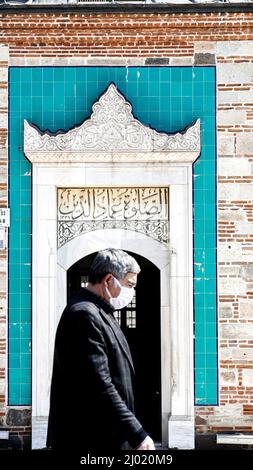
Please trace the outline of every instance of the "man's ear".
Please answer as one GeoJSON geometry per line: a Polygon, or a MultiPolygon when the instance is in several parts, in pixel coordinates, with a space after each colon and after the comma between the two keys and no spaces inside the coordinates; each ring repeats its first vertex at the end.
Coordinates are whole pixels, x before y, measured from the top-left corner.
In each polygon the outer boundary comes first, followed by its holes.
{"type": "Polygon", "coordinates": [[[109,283],[107,282],[111,280],[110,279],[114,278],[113,277],[111,273],[108,273],[108,274],[104,276],[103,280],[105,283],[109,283]]]}

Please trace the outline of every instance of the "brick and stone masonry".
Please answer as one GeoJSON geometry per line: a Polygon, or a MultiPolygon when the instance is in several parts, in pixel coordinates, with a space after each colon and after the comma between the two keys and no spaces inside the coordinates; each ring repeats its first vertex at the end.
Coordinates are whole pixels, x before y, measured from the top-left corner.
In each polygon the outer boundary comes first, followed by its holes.
{"type": "MultiPolygon", "coordinates": [[[[223,431],[253,431],[253,185],[253,9],[233,11],[226,10],[205,12],[197,10],[195,14],[192,6],[190,12],[175,9],[145,10],[112,11],[108,13],[103,9],[87,12],[84,6],[70,10],[31,9],[0,9],[0,105],[1,109],[0,128],[0,206],[7,206],[7,178],[8,76],[8,66],[62,65],[168,65],[172,66],[215,65],[217,69],[217,132],[218,154],[218,258],[219,332],[220,406],[196,406],[196,433],[211,433],[223,431]]],[[[0,251],[0,425],[21,436],[29,433],[29,410],[25,410],[22,416],[6,406],[6,340],[7,318],[6,304],[7,288],[7,253],[0,251]]]]}

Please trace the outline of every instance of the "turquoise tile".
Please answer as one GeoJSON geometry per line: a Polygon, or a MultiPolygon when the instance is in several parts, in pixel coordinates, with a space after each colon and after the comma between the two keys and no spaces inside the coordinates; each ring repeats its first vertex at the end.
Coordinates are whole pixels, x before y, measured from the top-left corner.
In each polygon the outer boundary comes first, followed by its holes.
{"type": "MultiPolygon", "coordinates": [[[[188,122],[191,122],[192,118],[192,97],[184,97],[182,103],[184,115],[184,119],[188,122]],[[187,113],[188,112],[190,113],[187,113]]],[[[183,90],[182,91],[183,93],[183,90]]]]}
{"type": "Polygon", "coordinates": [[[20,353],[20,357],[21,367],[23,369],[27,369],[31,368],[31,354],[27,353],[22,353],[21,355],[20,353]]]}
{"type": "Polygon", "coordinates": [[[21,89],[20,80],[17,81],[11,80],[10,85],[10,95],[12,98],[13,99],[17,97],[19,98],[20,97],[20,93],[21,89]]]}
{"type": "MultiPolygon", "coordinates": [[[[180,70],[181,73],[181,70],[181,69],[172,68],[168,67],[161,67],[160,70],[160,83],[164,81],[164,82],[168,82],[172,81],[173,77],[173,72],[177,71],[175,70],[180,70]]],[[[143,68],[142,71],[143,69],[145,70],[147,68],[143,68]]],[[[180,75],[180,80],[181,78],[181,74],[180,75]]]]}
{"type": "Polygon", "coordinates": [[[16,233],[11,232],[9,237],[9,241],[11,249],[17,249],[19,250],[21,246],[21,239],[20,234],[16,232],[16,233]]]}
{"type": "MultiPolygon", "coordinates": [[[[46,123],[47,121],[47,119],[53,120],[53,109],[56,107],[54,98],[52,92],[52,95],[46,95],[43,97],[43,119],[46,123]],[[46,113],[44,110],[49,110],[49,112],[47,111],[46,113]]],[[[60,100],[60,104],[64,107],[64,103],[61,101],[60,100]]],[[[49,127],[49,125],[46,126],[49,127]]]]}
{"type": "Polygon", "coordinates": [[[13,112],[20,112],[21,110],[21,98],[16,96],[10,98],[10,110],[11,114],[13,112]]]}
{"type": "Polygon", "coordinates": [[[205,311],[205,316],[206,322],[216,322],[216,309],[214,308],[206,308],[205,311]]]}
{"type": "MultiPolygon", "coordinates": [[[[54,88],[54,101],[56,105],[56,107],[59,102],[60,104],[63,102],[63,98],[65,95],[65,82],[58,82],[54,88]]],[[[79,85],[82,91],[83,92],[85,92],[86,88],[84,84],[84,87],[81,83],[81,85],[79,85]]],[[[78,94],[79,87],[76,88],[77,92],[77,96],[78,94]]],[[[82,96],[83,94],[82,92],[82,96]]]]}
{"type": "MultiPolygon", "coordinates": [[[[170,96],[170,83],[168,82],[163,82],[165,83],[160,83],[160,93],[163,98],[164,99],[160,101],[163,102],[165,98],[170,96]]],[[[166,100],[166,102],[166,108],[168,105],[166,100]]]]}
{"type": "Polygon", "coordinates": [[[210,81],[212,82],[214,89],[214,93],[215,91],[215,80],[216,68],[214,67],[204,67],[202,68],[203,72],[203,77],[205,81],[205,82],[210,81]]]}
{"type": "Polygon", "coordinates": [[[20,83],[21,69],[22,68],[14,67],[10,67],[9,69],[10,83],[16,82],[20,83]]]}
{"type": "MultiPolygon", "coordinates": [[[[196,324],[200,324],[198,323],[200,322],[204,323],[205,319],[205,308],[203,307],[199,307],[198,305],[198,308],[195,308],[194,313],[195,314],[194,317],[196,324]]],[[[203,298],[203,295],[200,296],[203,298]]],[[[203,303],[204,305],[204,302],[203,303]]]]}
{"type": "Polygon", "coordinates": [[[207,322],[206,325],[206,338],[211,338],[215,339],[217,336],[217,327],[216,322],[207,322]]]}
{"type": "MultiPolygon", "coordinates": [[[[10,245],[9,254],[9,263],[12,264],[20,264],[21,260],[21,254],[20,249],[18,249],[12,248],[10,245]]],[[[13,222],[12,225],[14,225],[13,222]]]]}
{"type": "MultiPolygon", "coordinates": [[[[30,113],[32,108],[32,101],[27,99],[27,95],[23,95],[21,98],[20,105],[21,112],[30,113]]],[[[30,95],[29,91],[28,92],[30,95]]]]}
{"type": "Polygon", "coordinates": [[[21,234],[29,234],[30,236],[31,230],[31,222],[32,221],[24,219],[26,220],[21,220],[20,223],[20,228],[21,234]]]}
{"type": "Polygon", "coordinates": [[[204,356],[206,356],[206,367],[211,369],[215,369],[217,364],[217,357],[215,353],[211,354],[213,353],[208,353],[204,356]]]}
{"type": "Polygon", "coordinates": [[[204,220],[202,217],[201,219],[195,218],[194,221],[194,232],[198,233],[199,234],[204,232],[205,230],[204,220]]]}
{"type": "Polygon", "coordinates": [[[90,68],[80,67],[75,69],[77,70],[75,71],[76,75],[76,83],[81,82],[86,82],[86,81],[88,78],[88,71],[89,71],[93,74],[94,80],[95,78],[97,82],[98,80],[98,72],[99,68],[90,68]]]}
{"type": "Polygon", "coordinates": [[[203,294],[205,291],[205,281],[202,277],[202,279],[200,278],[196,278],[195,276],[194,285],[194,290],[196,294],[203,294]]]}
{"type": "Polygon", "coordinates": [[[205,297],[205,302],[207,307],[216,309],[216,301],[217,301],[216,297],[216,293],[212,293],[206,292],[205,297]]]}
{"type": "Polygon", "coordinates": [[[52,83],[44,81],[41,85],[42,85],[41,90],[41,92],[38,96],[48,97],[52,97],[54,89],[53,91],[52,83]]]}
{"type": "Polygon", "coordinates": [[[35,113],[36,108],[37,109],[41,109],[42,111],[43,105],[43,99],[41,95],[38,97],[36,96],[31,98],[32,104],[33,116],[34,124],[40,127],[41,123],[39,120],[41,117],[41,112],[37,113],[35,113]]]}
{"type": "Polygon", "coordinates": [[[30,340],[31,334],[31,323],[23,323],[20,330],[20,336],[22,339],[27,338],[29,338],[30,340]]]}
{"type": "Polygon", "coordinates": [[[203,248],[207,246],[206,241],[206,236],[205,232],[194,232],[194,238],[195,246],[199,248],[203,248]]]}
{"type": "MultiPolygon", "coordinates": [[[[174,82],[171,87],[171,92],[173,97],[181,97],[182,95],[182,86],[181,82],[174,82]]],[[[179,100],[174,100],[174,104],[175,103],[177,102],[178,105],[178,101],[179,100]]]]}
{"type": "Polygon", "coordinates": [[[21,387],[22,404],[25,405],[30,404],[30,402],[31,388],[29,383],[21,383],[20,389],[21,387]]]}
{"type": "Polygon", "coordinates": [[[13,383],[11,389],[9,393],[9,405],[17,405],[21,404],[20,399],[20,390],[21,386],[20,383],[13,383]]]}
{"type": "MultiPolygon", "coordinates": [[[[149,82],[149,96],[151,97],[155,97],[157,101],[157,106],[159,110],[159,99],[157,99],[159,92],[159,85],[156,83],[149,82]]],[[[142,83],[140,86],[141,89],[142,85],[142,83]]]]}
{"type": "Polygon", "coordinates": [[[195,358],[195,365],[196,369],[206,368],[206,354],[196,353],[195,358]]]}
{"type": "Polygon", "coordinates": [[[32,72],[33,68],[31,67],[22,67],[20,71],[20,75],[21,83],[24,82],[30,82],[32,77],[32,72]]]}
{"type": "MultiPolygon", "coordinates": [[[[69,82],[74,84],[76,81],[76,68],[74,67],[66,67],[65,70],[65,78],[66,82],[69,82]]],[[[47,79],[50,81],[52,81],[52,68],[49,69],[51,73],[50,78],[47,79]]]]}
{"type": "Polygon", "coordinates": [[[20,204],[16,205],[18,204],[13,204],[12,208],[11,217],[11,223],[13,218],[13,220],[17,219],[20,219],[21,217],[21,208],[20,204]]]}
{"type": "MultiPolygon", "coordinates": [[[[195,350],[199,353],[205,354],[206,352],[206,347],[204,339],[198,336],[197,336],[195,340],[195,350]]],[[[199,370],[198,368],[197,372],[199,370]]]]}
{"type": "Polygon", "coordinates": [[[26,291],[22,290],[20,294],[20,304],[21,308],[26,309],[30,307],[31,305],[31,296],[29,292],[31,291],[31,290],[27,281],[28,280],[22,280],[22,287],[26,285],[26,291]]]}
{"type": "Polygon", "coordinates": [[[15,287],[16,282],[10,285],[9,302],[10,306],[16,308],[20,306],[20,295],[19,291],[17,294],[16,292],[14,293],[12,292],[12,288],[16,288],[15,287]]]}
{"type": "Polygon", "coordinates": [[[23,263],[30,263],[31,261],[31,250],[29,249],[22,249],[20,253],[20,262],[23,263]]]}
{"type": "MultiPolygon", "coordinates": [[[[11,176],[19,176],[21,171],[21,166],[20,162],[18,162],[14,160],[14,161],[11,162],[9,168],[9,173],[11,176]]],[[[12,204],[19,203],[20,201],[20,192],[16,190],[13,190],[10,195],[10,203],[12,204]],[[18,200],[16,199],[19,198],[18,200]]],[[[19,138],[18,136],[18,140],[19,142],[19,138]]],[[[13,144],[13,141],[12,142],[13,144]]]]}
{"type": "Polygon", "coordinates": [[[29,305],[29,308],[21,308],[20,311],[20,321],[23,323],[30,323],[31,321],[31,309],[29,305]]]}
{"type": "Polygon", "coordinates": [[[207,338],[205,341],[206,351],[207,353],[211,353],[216,354],[217,352],[217,344],[215,340],[214,342],[212,337],[212,339],[207,338]]]}
{"type": "Polygon", "coordinates": [[[216,279],[206,279],[205,282],[205,292],[211,294],[216,294],[216,279]]]}
{"type": "Polygon", "coordinates": [[[205,323],[198,322],[200,323],[195,323],[195,334],[197,338],[205,338],[206,330],[206,328],[205,323]]]}
{"type": "Polygon", "coordinates": [[[20,343],[20,351],[22,354],[27,353],[31,353],[31,341],[30,337],[28,338],[21,338],[20,343]]]}
{"type": "Polygon", "coordinates": [[[20,368],[21,366],[21,362],[20,353],[11,352],[11,354],[9,356],[9,367],[12,368],[20,368]]]}
{"type": "Polygon", "coordinates": [[[204,67],[194,67],[194,75],[193,79],[195,82],[199,82],[203,83],[204,75],[204,67]]]}
{"type": "Polygon", "coordinates": [[[193,103],[193,86],[192,82],[185,82],[187,83],[183,83],[182,88],[182,92],[184,97],[186,96],[191,98],[191,102],[193,103]]]}
{"type": "MultiPolygon", "coordinates": [[[[54,68],[52,67],[43,67],[42,70],[42,81],[45,82],[53,82],[54,80],[54,68]]],[[[65,76],[66,74],[66,70],[68,70],[68,68],[66,68],[65,71],[65,76]]]]}
{"type": "Polygon", "coordinates": [[[25,234],[21,233],[20,242],[21,249],[29,249],[30,251],[32,244],[32,236],[29,234],[25,234]]]}
{"type": "Polygon", "coordinates": [[[197,220],[204,220],[204,212],[203,205],[201,204],[196,204],[195,202],[193,210],[194,218],[194,222],[195,224],[197,220]]]}
{"type": "Polygon", "coordinates": [[[20,206],[20,214],[22,219],[30,219],[31,217],[31,205],[24,205],[24,204],[20,206]]]}
{"type": "Polygon", "coordinates": [[[194,301],[195,311],[196,311],[200,308],[204,308],[205,304],[205,298],[203,294],[204,293],[196,293],[194,290],[194,301]]]}
{"type": "Polygon", "coordinates": [[[211,228],[211,232],[213,232],[213,228],[215,228],[217,231],[216,213],[216,207],[213,206],[209,204],[208,203],[205,207],[205,218],[206,222],[211,228]]]}
{"type": "Polygon", "coordinates": [[[9,294],[10,303],[15,303],[17,296],[19,299],[20,293],[20,279],[17,279],[16,282],[11,282],[9,286],[9,294]]]}
{"type": "MultiPolygon", "coordinates": [[[[9,353],[14,355],[17,354],[19,355],[21,351],[21,340],[18,338],[12,338],[12,339],[9,343],[9,353]]],[[[12,367],[18,367],[20,366],[13,365],[12,363],[12,367]]]]}
{"type": "Polygon", "coordinates": [[[160,78],[160,68],[158,67],[149,67],[148,69],[148,73],[149,81],[156,82],[158,82],[159,84],[160,78]]]}
{"type": "Polygon", "coordinates": [[[216,201],[215,196],[215,194],[213,190],[205,189],[204,194],[204,201],[206,204],[210,204],[214,206],[216,201]]]}
{"type": "Polygon", "coordinates": [[[195,373],[195,379],[196,383],[202,383],[206,381],[206,370],[207,369],[203,368],[204,369],[198,368],[195,373]]]}
{"type": "MultiPolygon", "coordinates": [[[[20,383],[25,384],[29,384],[29,388],[30,386],[30,381],[31,369],[29,368],[25,369],[21,369],[20,372],[20,383]]],[[[30,392],[30,388],[25,390],[29,390],[29,394],[30,392]]]]}
{"type": "Polygon", "coordinates": [[[31,175],[29,175],[23,176],[23,174],[20,178],[20,186],[22,190],[29,190],[31,187],[31,175]]]}
{"type": "Polygon", "coordinates": [[[32,198],[31,190],[24,190],[20,191],[20,203],[23,204],[31,204],[31,196],[32,198]]]}
{"type": "MultiPolygon", "coordinates": [[[[21,103],[25,104],[25,101],[22,101],[25,97],[27,102],[28,100],[29,102],[31,101],[26,98],[31,96],[32,89],[31,84],[27,83],[26,81],[22,81],[21,84],[20,89],[21,99],[21,103]]],[[[23,106],[22,109],[23,111],[23,106]]]]}
{"type": "Polygon", "coordinates": [[[22,321],[21,312],[20,308],[9,307],[9,313],[8,317],[9,323],[10,324],[17,322],[20,323],[22,321]]]}
{"type": "Polygon", "coordinates": [[[21,380],[21,373],[22,371],[18,368],[19,369],[11,368],[9,370],[9,380],[10,380],[12,384],[20,384],[21,380]]]}
{"type": "MultiPolygon", "coordinates": [[[[217,382],[217,372],[216,363],[215,366],[213,369],[209,369],[207,370],[208,378],[209,383],[215,384],[216,386],[217,382]]],[[[213,387],[211,390],[211,393],[213,393],[213,387]]]]}
{"type": "Polygon", "coordinates": [[[32,75],[31,79],[32,81],[32,85],[35,82],[40,82],[41,84],[42,78],[42,68],[40,67],[33,67],[32,70],[32,75]]]}
{"type": "MultiPolygon", "coordinates": [[[[31,292],[31,280],[29,279],[21,279],[20,288],[21,288],[21,292],[22,294],[26,294],[31,292]]],[[[24,307],[22,301],[22,297],[21,300],[21,308],[25,308],[29,307],[30,306],[30,302],[24,307]]]]}
{"type": "Polygon", "coordinates": [[[20,338],[20,323],[14,323],[9,325],[9,338],[11,341],[14,337],[15,339],[20,338]]]}
{"type": "Polygon", "coordinates": [[[21,176],[19,175],[11,175],[10,179],[10,183],[11,183],[13,189],[17,191],[20,187],[21,181],[21,176]]]}
{"type": "Polygon", "coordinates": [[[22,277],[25,278],[31,279],[31,263],[23,263],[22,265],[21,263],[22,273],[22,277]]]}
{"type": "Polygon", "coordinates": [[[202,400],[205,401],[205,388],[203,382],[201,383],[196,383],[195,386],[195,394],[197,398],[196,400],[196,404],[200,404],[202,400]]]}

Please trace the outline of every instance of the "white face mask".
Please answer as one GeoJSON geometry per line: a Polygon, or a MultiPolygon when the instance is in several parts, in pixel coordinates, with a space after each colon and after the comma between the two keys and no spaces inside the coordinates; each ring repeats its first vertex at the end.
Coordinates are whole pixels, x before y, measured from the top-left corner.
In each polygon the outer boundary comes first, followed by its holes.
{"type": "Polygon", "coordinates": [[[117,282],[114,282],[118,285],[115,287],[121,287],[121,291],[117,297],[111,297],[108,289],[106,287],[107,291],[107,292],[110,297],[109,301],[112,306],[115,310],[121,309],[128,305],[132,300],[134,295],[134,288],[129,288],[121,285],[119,281],[115,278],[113,279],[117,282]]]}

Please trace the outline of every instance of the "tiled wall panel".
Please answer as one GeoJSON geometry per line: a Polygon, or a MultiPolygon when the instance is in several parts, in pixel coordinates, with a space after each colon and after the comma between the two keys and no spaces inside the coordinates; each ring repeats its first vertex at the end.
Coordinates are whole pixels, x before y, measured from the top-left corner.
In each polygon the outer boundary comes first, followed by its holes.
{"type": "Polygon", "coordinates": [[[195,395],[197,404],[217,404],[217,333],[216,310],[216,154],[215,131],[215,67],[22,67],[11,67],[9,77],[10,87],[9,164],[9,198],[11,210],[11,224],[9,235],[9,405],[27,405],[31,403],[31,194],[31,167],[23,153],[23,120],[25,119],[37,125],[42,130],[56,131],[60,129],[66,130],[80,123],[90,115],[92,105],[112,81],[133,105],[133,113],[143,123],[161,131],[174,132],[181,130],[198,118],[201,118],[202,136],[202,147],[201,156],[194,166],[194,279],[195,338],[195,395]]]}

